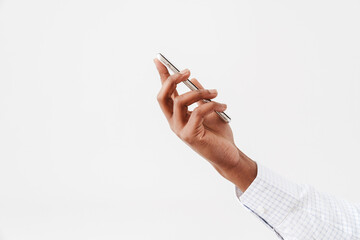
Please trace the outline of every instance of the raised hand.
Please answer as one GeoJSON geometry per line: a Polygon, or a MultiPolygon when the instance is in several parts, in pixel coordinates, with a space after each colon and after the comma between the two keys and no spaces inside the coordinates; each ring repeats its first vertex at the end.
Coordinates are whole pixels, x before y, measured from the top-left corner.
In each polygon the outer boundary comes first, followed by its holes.
{"type": "Polygon", "coordinates": [[[235,184],[243,191],[247,188],[256,176],[256,163],[249,158],[238,149],[234,143],[233,134],[229,124],[225,123],[214,111],[222,112],[226,109],[226,105],[213,101],[205,103],[202,99],[214,99],[217,95],[217,90],[205,90],[196,79],[190,80],[200,89],[196,91],[192,91],[179,95],[176,89],[177,84],[187,79],[190,75],[190,71],[186,69],[176,74],[170,75],[166,68],[159,60],[154,59],[155,64],[161,78],[162,86],[157,98],[160,106],[169,123],[170,127],[174,133],[194,150],[210,162],[221,175],[235,184]],[[198,102],[198,106],[193,111],[189,111],[188,106],[198,102]]]}

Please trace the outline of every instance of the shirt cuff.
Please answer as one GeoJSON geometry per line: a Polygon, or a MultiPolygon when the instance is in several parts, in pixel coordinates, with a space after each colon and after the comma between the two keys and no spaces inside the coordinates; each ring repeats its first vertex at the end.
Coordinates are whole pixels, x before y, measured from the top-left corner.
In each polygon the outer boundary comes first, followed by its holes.
{"type": "Polygon", "coordinates": [[[299,185],[292,182],[277,174],[261,164],[257,163],[258,172],[256,177],[249,187],[243,192],[238,188],[236,186],[236,194],[242,204],[253,212],[267,223],[274,228],[278,227],[290,213],[296,209],[301,198],[303,188],[299,185]]]}

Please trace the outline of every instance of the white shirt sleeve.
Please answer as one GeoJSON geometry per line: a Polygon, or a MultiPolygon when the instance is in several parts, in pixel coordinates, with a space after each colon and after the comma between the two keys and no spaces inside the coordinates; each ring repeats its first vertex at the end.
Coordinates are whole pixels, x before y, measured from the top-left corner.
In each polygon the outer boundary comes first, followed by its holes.
{"type": "Polygon", "coordinates": [[[360,205],[356,205],[334,197],[330,195],[318,192],[311,186],[293,183],[262,165],[257,162],[258,170],[257,176],[244,193],[236,187],[236,193],[241,203],[258,217],[277,234],[280,239],[299,240],[317,239],[336,240],[360,240],[360,205]]]}

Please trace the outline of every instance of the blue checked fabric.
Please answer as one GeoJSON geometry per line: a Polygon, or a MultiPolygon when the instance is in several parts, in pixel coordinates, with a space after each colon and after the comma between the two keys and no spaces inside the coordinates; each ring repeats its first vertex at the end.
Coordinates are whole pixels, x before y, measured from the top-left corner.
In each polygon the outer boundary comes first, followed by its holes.
{"type": "Polygon", "coordinates": [[[292,240],[360,240],[360,205],[350,203],[327,194],[321,193],[310,186],[293,183],[262,165],[257,162],[258,170],[257,176],[244,193],[236,187],[236,194],[242,204],[271,229],[275,232],[279,239],[292,240]]]}

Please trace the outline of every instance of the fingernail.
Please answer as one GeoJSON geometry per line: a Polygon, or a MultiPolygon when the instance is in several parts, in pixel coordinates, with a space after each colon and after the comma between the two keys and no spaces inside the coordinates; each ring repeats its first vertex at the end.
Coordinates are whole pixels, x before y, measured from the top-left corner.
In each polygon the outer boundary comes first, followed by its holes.
{"type": "Polygon", "coordinates": [[[211,89],[208,91],[212,94],[216,94],[217,92],[217,90],[215,89],[211,89]]]}
{"type": "Polygon", "coordinates": [[[227,108],[227,105],[226,104],[222,104],[223,109],[224,108],[227,108]]]}
{"type": "Polygon", "coordinates": [[[181,71],[180,70],[180,74],[187,74],[189,71],[189,69],[185,69],[181,71]]]}

